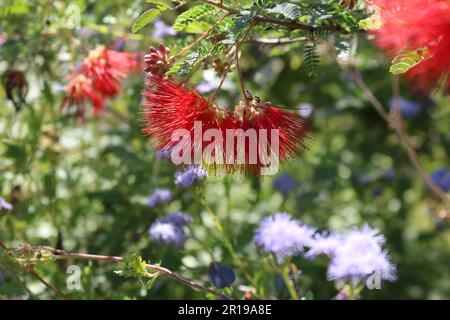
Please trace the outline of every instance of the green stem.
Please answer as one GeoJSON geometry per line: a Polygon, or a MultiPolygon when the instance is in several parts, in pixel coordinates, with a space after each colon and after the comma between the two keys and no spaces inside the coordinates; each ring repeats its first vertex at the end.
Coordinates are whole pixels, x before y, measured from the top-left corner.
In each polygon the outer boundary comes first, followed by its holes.
{"type": "Polygon", "coordinates": [[[213,221],[216,228],[221,236],[225,246],[241,271],[248,282],[253,283],[252,277],[246,269],[244,264],[237,254],[231,242],[226,234],[222,224],[215,213],[211,208],[206,202],[204,198],[199,194],[198,201],[202,206],[210,215],[213,221]]]}
{"type": "Polygon", "coordinates": [[[281,272],[282,277],[289,292],[292,300],[300,300],[300,299],[296,290],[295,285],[292,279],[291,280],[289,276],[290,270],[290,264],[289,259],[283,266],[281,272]]]}

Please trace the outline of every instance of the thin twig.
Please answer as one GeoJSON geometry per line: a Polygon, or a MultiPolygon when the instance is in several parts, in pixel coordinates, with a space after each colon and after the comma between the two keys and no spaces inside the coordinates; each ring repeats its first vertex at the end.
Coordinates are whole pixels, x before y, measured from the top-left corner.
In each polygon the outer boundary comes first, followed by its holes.
{"type": "Polygon", "coordinates": [[[248,39],[247,38],[246,43],[256,43],[260,44],[277,45],[289,44],[308,40],[309,39],[305,37],[287,38],[275,38],[273,39],[271,38],[252,37],[248,39]]]}
{"type": "MultiPolygon", "coordinates": [[[[56,249],[51,247],[43,246],[34,246],[30,248],[37,250],[44,250],[49,252],[53,254],[55,259],[64,259],[75,258],[87,260],[103,261],[122,262],[124,261],[123,257],[115,256],[108,256],[91,254],[83,253],[69,253],[63,250],[56,249]]],[[[149,270],[156,271],[192,288],[226,299],[232,299],[219,291],[209,288],[199,284],[176,273],[166,268],[156,265],[150,264],[146,264],[145,268],[149,270]]]]}
{"type": "MultiPolygon", "coordinates": [[[[316,27],[295,22],[284,21],[265,16],[261,14],[254,16],[253,20],[260,22],[266,23],[273,24],[277,25],[289,30],[306,30],[310,31],[323,30],[328,30],[345,34],[349,33],[344,29],[339,27],[331,26],[327,27],[327,26],[316,27]]],[[[200,0],[200,1],[216,7],[226,11],[232,14],[238,15],[240,14],[240,10],[231,7],[226,5],[221,2],[210,0],[200,0]]]]}
{"type": "Polygon", "coordinates": [[[236,44],[236,51],[235,55],[236,67],[236,71],[239,81],[243,96],[244,96],[245,104],[248,105],[248,101],[249,99],[246,92],[244,85],[240,68],[240,63],[239,59],[240,52],[240,48],[239,44],[236,44]]]}
{"type": "Polygon", "coordinates": [[[191,49],[194,46],[202,40],[207,37],[210,32],[226,18],[229,14],[225,14],[222,18],[217,21],[212,27],[205,32],[198,38],[195,40],[190,44],[182,49],[180,52],[173,56],[168,59],[168,62],[172,62],[174,61],[191,49]]]}
{"type": "Polygon", "coordinates": [[[407,153],[409,159],[430,191],[432,191],[445,205],[450,210],[450,199],[447,195],[431,178],[424,168],[417,153],[411,143],[405,131],[405,127],[401,118],[398,114],[393,118],[385,109],[381,103],[374,95],[371,90],[364,81],[360,73],[354,68],[352,68],[353,79],[357,85],[361,88],[367,99],[385,121],[396,133],[399,138],[401,144],[407,153]]]}

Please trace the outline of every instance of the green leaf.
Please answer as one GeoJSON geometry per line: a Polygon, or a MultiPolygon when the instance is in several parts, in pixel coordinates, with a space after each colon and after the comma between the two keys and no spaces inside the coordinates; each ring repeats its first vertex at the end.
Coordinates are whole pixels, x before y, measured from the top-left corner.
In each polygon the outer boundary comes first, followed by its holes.
{"type": "Polygon", "coordinates": [[[179,31],[183,30],[185,28],[192,23],[199,20],[206,15],[216,12],[215,8],[208,5],[198,5],[184,12],[178,16],[173,25],[174,30],[179,31]]]}
{"type": "Polygon", "coordinates": [[[400,52],[393,60],[389,71],[393,74],[396,75],[405,73],[412,68],[422,61],[428,54],[428,48],[420,48],[412,51],[408,51],[400,52]]]}
{"type": "Polygon", "coordinates": [[[135,22],[132,27],[132,32],[135,33],[153,20],[161,14],[161,10],[153,8],[144,12],[135,22]]]}
{"type": "Polygon", "coordinates": [[[363,29],[378,29],[381,27],[382,23],[381,18],[377,15],[373,15],[365,19],[359,21],[359,27],[363,29]]]}
{"type": "Polygon", "coordinates": [[[146,262],[141,258],[143,257],[136,255],[138,254],[131,254],[124,256],[124,257],[122,270],[114,271],[114,272],[120,276],[128,278],[134,277],[135,278],[144,277],[148,277],[150,274],[147,272],[146,267],[146,262]]]}
{"type": "Polygon", "coordinates": [[[317,66],[319,62],[319,58],[316,52],[316,44],[315,42],[311,42],[307,44],[306,44],[304,48],[304,52],[305,62],[304,60],[306,71],[308,75],[308,76],[312,77],[316,75],[317,66]]]}
{"type": "Polygon", "coordinates": [[[170,0],[149,0],[145,1],[148,3],[152,3],[161,6],[168,8],[166,9],[171,9],[172,7],[172,1],[170,0]]]}
{"type": "Polygon", "coordinates": [[[295,20],[296,20],[301,16],[300,7],[296,5],[291,3],[285,2],[286,3],[282,3],[278,4],[274,7],[267,10],[267,12],[275,14],[279,14],[283,16],[288,19],[295,20]]]}

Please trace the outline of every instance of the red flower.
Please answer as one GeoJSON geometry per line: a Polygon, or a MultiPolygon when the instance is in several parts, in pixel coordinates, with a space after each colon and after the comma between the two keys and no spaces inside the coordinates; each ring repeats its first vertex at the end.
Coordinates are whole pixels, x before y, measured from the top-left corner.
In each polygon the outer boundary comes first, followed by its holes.
{"type": "Polygon", "coordinates": [[[188,155],[190,160],[195,160],[195,151],[202,151],[200,161],[213,169],[224,169],[228,171],[240,171],[260,173],[260,169],[271,163],[270,157],[272,148],[280,162],[286,162],[293,158],[295,153],[300,153],[306,146],[305,142],[310,129],[298,115],[284,111],[266,102],[261,102],[257,99],[251,99],[246,103],[242,100],[233,112],[228,112],[212,104],[196,91],[166,78],[149,75],[147,79],[147,88],[143,95],[145,99],[143,112],[145,125],[143,133],[149,136],[158,149],[172,150],[180,147],[180,140],[175,141],[171,140],[173,133],[179,129],[185,129],[189,136],[187,140],[182,140],[183,143],[190,143],[191,154],[188,155]],[[207,150],[211,142],[217,142],[215,137],[206,142],[203,134],[209,129],[217,129],[221,143],[222,163],[210,162],[208,155],[215,157],[219,155],[215,151],[207,150]],[[238,143],[240,134],[252,133],[244,138],[246,142],[243,147],[238,143]],[[195,122],[201,122],[201,137],[196,136],[195,122]],[[250,143],[248,139],[252,135],[257,139],[250,143]],[[278,137],[278,153],[274,148],[278,137]],[[274,133],[277,136],[272,136],[272,128],[274,133]],[[227,147],[229,142],[229,151],[227,147]]]}
{"type": "MultiPolygon", "coordinates": [[[[428,54],[423,61],[409,71],[408,76],[414,83],[417,88],[428,90],[438,85],[440,80],[446,77],[450,72],[450,0],[373,0],[367,2],[372,3],[380,8],[380,12],[383,22],[382,27],[378,30],[373,30],[377,38],[377,43],[379,47],[393,55],[397,54],[400,50],[413,50],[426,47],[428,50],[428,54]]],[[[450,79],[447,79],[446,88],[450,92],[450,79]]]]}
{"type": "Polygon", "coordinates": [[[88,99],[92,103],[94,114],[100,114],[104,109],[104,103],[107,98],[112,98],[116,96],[120,93],[122,86],[122,81],[132,73],[138,70],[141,66],[141,55],[137,53],[130,53],[115,51],[103,47],[99,47],[91,51],[79,69],[78,69],[68,77],[69,82],[66,88],[66,95],[62,104],[63,107],[75,104],[77,109],[77,116],[84,119],[85,109],[85,103],[88,99]]]}

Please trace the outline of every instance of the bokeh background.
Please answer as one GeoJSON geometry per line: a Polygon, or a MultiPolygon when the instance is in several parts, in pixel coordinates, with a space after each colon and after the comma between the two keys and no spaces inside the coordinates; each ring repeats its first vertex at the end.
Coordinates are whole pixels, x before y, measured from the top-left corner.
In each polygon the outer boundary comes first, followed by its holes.
{"type": "MultiPolygon", "coordinates": [[[[239,297],[239,285],[247,284],[226,249],[209,215],[197,202],[194,190],[177,188],[174,183],[175,167],[168,161],[158,159],[152,146],[141,133],[140,108],[144,74],[137,73],[127,79],[121,96],[109,101],[105,112],[97,116],[88,114],[86,123],[80,124],[72,114],[59,111],[66,77],[97,44],[108,45],[126,37],[116,50],[142,51],[163,41],[174,53],[199,36],[194,31],[175,34],[168,28],[176,15],[168,13],[136,34],[131,34],[130,27],[147,5],[144,1],[72,1],[81,12],[80,29],[68,28],[67,1],[35,1],[17,0],[0,7],[0,74],[12,69],[22,71],[27,81],[27,93],[18,108],[8,99],[5,86],[0,86],[0,196],[13,205],[13,210],[0,210],[0,239],[14,248],[22,244],[47,245],[71,251],[111,255],[140,254],[147,262],[158,263],[187,277],[208,285],[208,264],[214,260],[233,268],[237,278],[232,290],[239,297]],[[148,233],[149,225],[157,218],[180,209],[195,218],[187,231],[188,241],[182,250],[152,242],[148,233]],[[148,204],[148,198],[157,187],[172,190],[176,198],[170,203],[152,208],[148,204]]],[[[294,217],[319,229],[344,231],[366,223],[381,230],[387,239],[386,246],[397,268],[398,281],[385,284],[381,290],[363,290],[362,297],[368,299],[435,299],[450,298],[450,234],[448,221],[439,217],[442,206],[426,188],[401,147],[396,136],[366,100],[330,44],[325,41],[319,45],[320,60],[316,77],[310,78],[305,71],[301,43],[276,46],[249,43],[243,46],[242,69],[246,86],[258,96],[275,104],[310,117],[314,132],[310,149],[272,177],[210,176],[197,186],[218,216],[238,253],[268,297],[283,298],[284,293],[276,285],[277,274],[268,268],[266,259],[253,242],[254,229],[262,218],[277,212],[288,212],[294,217]]],[[[447,98],[439,93],[425,97],[414,93],[406,82],[400,81],[401,110],[410,136],[427,172],[447,167],[450,150],[450,105],[447,98]]],[[[165,278],[160,278],[147,290],[138,280],[119,277],[113,272],[119,266],[108,263],[70,261],[82,268],[82,291],[70,292],[73,297],[84,299],[203,299],[204,294],[165,278]]],[[[371,42],[370,36],[361,34],[348,40],[354,51],[350,58],[387,110],[395,94],[395,78],[388,73],[389,61],[371,42]]],[[[294,261],[302,271],[299,291],[319,299],[330,299],[336,295],[334,284],[326,279],[327,260],[310,261],[297,256],[294,261]]],[[[67,275],[65,263],[50,263],[37,266],[36,272],[65,292],[67,275]]],[[[206,95],[214,90],[218,80],[210,66],[206,64],[192,75],[190,82],[206,95]]],[[[0,270],[0,299],[27,298],[27,292],[4,270],[0,270]]],[[[219,98],[222,104],[232,106],[241,98],[238,83],[233,71],[227,79],[219,98]]],[[[33,277],[23,272],[20,277],[40,298],[55,298],[54,294],[33,277]]]]}

